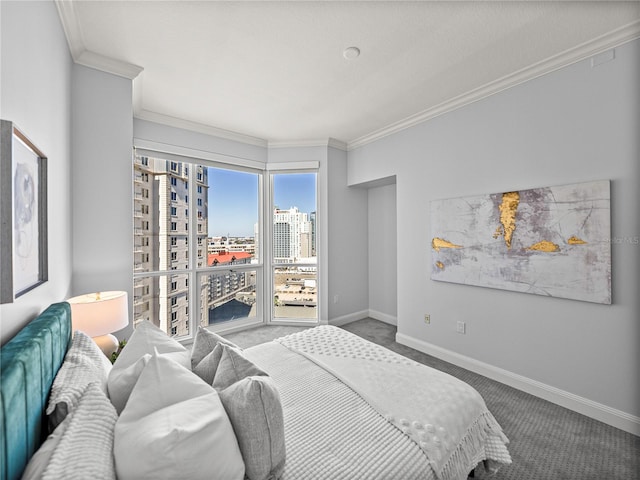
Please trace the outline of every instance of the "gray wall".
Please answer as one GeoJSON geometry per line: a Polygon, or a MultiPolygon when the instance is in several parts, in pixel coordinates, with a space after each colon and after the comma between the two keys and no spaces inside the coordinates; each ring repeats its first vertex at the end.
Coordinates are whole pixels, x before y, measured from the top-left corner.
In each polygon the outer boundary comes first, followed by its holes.
{"type": "MultiPolygon", "coordinates": [[[[396,200],[396,188],[395,184],[373,187],[368,190],[368,222],[369,308],[370,316],[392,324],[397,324],[397,232],[396,217],[397,213],[396,200]]],[[[415,241],[417,247],[420,241],[415,241]]]]}
{"type": "Polygon", "coordinates": [[[136,140],[143,140],[165,145],[169,147],[182,147],[220,155],[263,162],[267,160],[267,149],[263,146],[246,144],[201,133],[173,127],[139,119],[133,119],[133,135],[136,140]]]}
{"type": "Polygon", "coordinates": [[[54,2],[11,2],[1,1],[0,5],[1,37],[0,74],[0,117],[15,123],[48,158],[48,221],[49,281],[17,299],[13,303],[0,305],[0,339],[3,343],[16,333],[21,327],[52,303],[66,298],[70,292],[72,275],[71,262],[72,243],[71,228],[72,219],[71,168],[71,58],[54,2]]]}
{"type": "Polygon", "coordinates": [[[419,348],[439,352],[468,365],[482,367],[563,398],[573,406],[612,416],[640,431],[639,335],[640,301],[638,291],[640,268],[639,222],[640,94],[640,41],[615,48],[615,60],[593,68],[587,59],[349,152],[349,185],[356,185],[397,174],[398,286],[398,338],[419,348]],[[430,262],[429,200],[597,180],[611,179],[613,302],[611,306],[430,281],[430,262]],[[456,321],[466,321],[467,335],[456,334],[456,321]],[[424,313],[431,313],[431,325],[423,324],[424,313]]]}
{"type": "Polygon", "coordinates": [[[367,191],[362,189],[347,188],[347,152],[333,148],[328,148],[328,184],[327,188],[328,202],[327,216],[328,220],[328,249],[324,252],[328,257],[328,284],[329,320],[335,323],[362,318],[367,315],[368,305],[368,255],[367,232],[367,191]]]}
{"type": "Polygon", "coordinates": [[[131,80],[75,64],[73,70],[72,148],[73,164],[71,177],[73,182],[73,295],[102,291],[116,290],[127,291],[132,305],[133,285],[132,276],[133,254],[132,191],[132,140],[133,128],[132,105],[132,84],[131,80]]]}

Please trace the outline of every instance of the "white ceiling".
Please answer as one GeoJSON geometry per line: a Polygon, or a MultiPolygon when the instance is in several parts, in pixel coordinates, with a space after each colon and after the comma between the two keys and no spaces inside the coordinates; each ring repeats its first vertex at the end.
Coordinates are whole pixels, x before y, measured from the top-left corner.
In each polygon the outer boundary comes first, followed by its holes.
{"type": "Polygon", "coordinates": [[[338,144],[351,148],[605,50],[640,36],[640,2],[551,2],[370,1],[230,2],[208,1],[117,1],[57,0],[57,5],[74,59],[79,63],[134,79],[134,116],[259,144],[281,145],[307,144],[331,138],[338,144]],[[358,59],[344,59],[343,49],[355,45],[362,51],[358,59]]]}

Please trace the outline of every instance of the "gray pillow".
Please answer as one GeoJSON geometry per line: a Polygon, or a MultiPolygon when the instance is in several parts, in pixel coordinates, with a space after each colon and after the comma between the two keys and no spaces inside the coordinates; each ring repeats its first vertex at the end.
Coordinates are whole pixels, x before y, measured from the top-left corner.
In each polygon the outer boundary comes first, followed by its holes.
{"type": "Polygon", "coordinates": [[[200,325],[195,337],[191,353],[191,366],[192,370],[210,353],[213,351],[216,346],[220,343],[226,344],[235,348],[241,350],[237,345],[221,336],[201,326],[200,325]]]}
{"type": "Polygon", "coordinates": [[[212,385],[215,377],[215,375],[221,359],[223,350],[222,344],[219,344],[207,355],[193,368],[193,372],[205,381],[207,384],[212,385]]]}
{"type": "Polygon", "coordinates": [[[215,349],[221,349],[221,354],[219,362],[216,369],[212,385],[216,390],[222,390],[248,376],[266,376],[267,374],[246,358],[243,355],[240,351],[235,348],[225,344],[220,344],[215,349]]]}
{"type": "Polygon", "coordinates": [[[274,381],[269,376],[248,376],[219,392],[220,398],[233,427],[245,465],[245,475],[250,480],[271,480],[280,478],[284,470],[286,458],[283,412],[279,395],[274,381]]]}

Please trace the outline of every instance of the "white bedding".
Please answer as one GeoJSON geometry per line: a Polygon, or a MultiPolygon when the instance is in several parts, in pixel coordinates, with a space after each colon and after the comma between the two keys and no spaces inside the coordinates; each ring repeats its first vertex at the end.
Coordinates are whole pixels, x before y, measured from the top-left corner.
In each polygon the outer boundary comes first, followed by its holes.
{"type": "Polygon", "coordinates": [[[478,393],[467,384],[451,376],[420,364],[336,327],[322,326],[297,333],[245,350],[246,356],[266,371],[277,383],[283,402],[287,459],[284,478],[288,480],[303,479],[353,479],[408,480],[415,479],[454,480],[467,478],[467,473],[483,460],[490,460],[493,466],[512,462],[505,445],[508,441],[478,393]]]}
{"type": "Polygon", "coordinates": [[[337,378],[308,359],[276,342],[270,342],[244,350],[245,356],[266,371],[277,384],[283,406],[287,460],[282,480],[408,480],[419,479],[436,480],[422,450],[381,416],[356,393],[337,378]]]}

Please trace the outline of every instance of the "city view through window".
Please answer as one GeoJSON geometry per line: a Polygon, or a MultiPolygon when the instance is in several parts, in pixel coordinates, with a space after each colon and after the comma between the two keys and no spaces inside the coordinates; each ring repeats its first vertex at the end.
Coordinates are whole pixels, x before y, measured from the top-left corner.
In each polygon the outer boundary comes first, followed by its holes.
{"type": "Polygon", "coordinates": [[[261,188],[262,171],[243,171],[147,156],[136,155],[134,161],[134,323],[149,320],[173,336],[191,335],[190,308],[198,308],[196,321],[204,326],[242,319],[269,316],[274,319],[317,319],[316,203],[316,173],[271,173],[272,188],[261,188]],[[271,234],[268,252],[260,246],[262,236],[258,226],[268,223],[271,234]],[[263,204],[274,206],[265,223],[260,220],[260,209],[263,204]],[[265,292],[270,292],[273,301],[264,302],[265,292]],[[267,192],[266,198],[260,198],[260,192],[267,192]]]}

